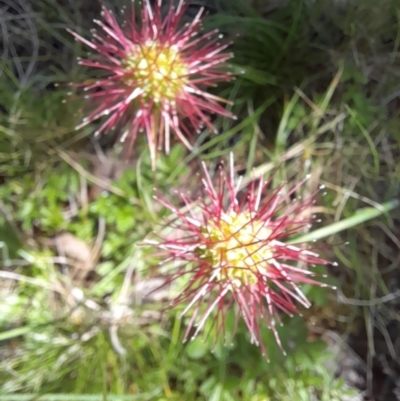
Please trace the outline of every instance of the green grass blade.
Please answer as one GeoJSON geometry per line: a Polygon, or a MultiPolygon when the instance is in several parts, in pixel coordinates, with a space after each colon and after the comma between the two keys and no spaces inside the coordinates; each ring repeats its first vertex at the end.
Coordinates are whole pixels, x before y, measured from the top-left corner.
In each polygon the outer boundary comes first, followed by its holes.
{"type": "Polygon", "coordinates": [[[337,233],[354,227],[360,224],[375,218],[392,210],[399,206],[400,202],[397,200],[393,200],[382,204],[380,209],[371,207],[361,209],[356,212],[353,216],[332,224],[299,237],[294,240],[290,241],[290,243],[297,243],[306,242],[314,240],[318,240],[337,233]]]}
{"type": "Polygon", "coordinates": [[[288,128],[289,119],[296,104],[299,98],[299,96],[296,92],[291,99],[286,105],[279,125],[278,130],[276,137],[276,149],[278,153],[283,152],[287,144],[287,141],[290,131],[288,128]]]}

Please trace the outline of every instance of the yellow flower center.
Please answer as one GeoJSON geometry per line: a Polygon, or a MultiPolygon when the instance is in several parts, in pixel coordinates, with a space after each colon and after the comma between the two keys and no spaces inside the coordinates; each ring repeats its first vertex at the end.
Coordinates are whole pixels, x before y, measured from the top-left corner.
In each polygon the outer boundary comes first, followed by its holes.
{"type": "Polygon", "coordinates": [[[254,220],[250,213],[238,213],[230,212],[223,214],[218,222],[211,221],[203,230],[203,234],[209,244],[198,248],[199,256],[208,260],[212,263],[213,268],[220,269],[220,273],[217,275],[218,280],[224,281],[228,280],[235,286],[254,284],[258,281],[257,277],[257,273],[267,272],[269,262],[273,255],[271,248],[266,245],[271,235],[271,229],[267,228],[263,222],[254,220]]]}
{"type": "Polygon", "coordinates": [[[143,89],[145,99],[149,100],[152,99],[157,103],[161,101],[174,100],[179,93],[183,88],[187,81],[188,68],[182,59],[179,50],[177,46],[164,47],[158,43],[153,41],[149,41],[142,45],[137,45],[134,50],[125,61],[125,68],[132,70],[132,78],[128,79],[128,85],[132,84],[143,89]]]}

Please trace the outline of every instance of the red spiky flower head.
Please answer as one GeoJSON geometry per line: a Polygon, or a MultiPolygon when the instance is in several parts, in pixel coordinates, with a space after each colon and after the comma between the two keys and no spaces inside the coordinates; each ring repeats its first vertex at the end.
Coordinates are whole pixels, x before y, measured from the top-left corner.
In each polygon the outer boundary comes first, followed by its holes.
{"type": "Polygon", "coordinates": [[[156,159],[156,149],[164,146],[167,153],[170,147],[170,134],[172,130],[189,149],[191,146],[188,140],[194,132],[206,127],[216,131],[209,118],[213,114],[234,117],[218,103],[224,100],[208,93],[205,88],[215,86],[217,82],[230,80],[232,76],[226,69],[224,63],[233,55],[223,52],[230,43],[220,43],[221,35],[216,31],[200,34],[202,8],[192,21],[183,25],[182,20],[187,7],[182,0],[174,7],[172,0],[164,18],[161,9],[162,0],[158,0],[153,8],[149,0],[144,0],[139,15],[135,15],[135,7],[132,5],[132,14],[125,26],[120,26],[110,10],[102,8],[103,21],[95,21],[102,30],[93,34],[93,40],[89,41],[74,32],[70,31],[76,38],[97,53],[97,60],[78,60],[81,65],[103,70],[104,76],[95,82],[80,84],[89,93],[85,96],[90,100],[92,111],[77,128],[78,129],[102,117],[107,117],[96,133],[105,133],[119,125],[126,127],[122,140],[128,139],[127,150],[131,151],[138,133],[145,132],[147,136],[153,167],[156,159]]]}
{"type": "Polygon", "coordinates": [[[240,191],[240,181],[235,183],[233,160],[231,156],[230,173],[221,168],[215,187],[204,164],[203,195],[194,204],[183,194],[179,194],[185,206],[181,211],[163,198],[157,198],[161,204],[170,209],[175,216],[174,223],[169,224],[175,238],[168,236],[149,243],[158,248],[162,265],[172,262],[173,268],[167,275],[167,284],[174,282],[186,283],[171,304],[186,304],[182,316],[193,310],[184,339],[195,338],[202,329],[207,319],[212,315],[217,332],[225,337],[225,322],[226,312],[233,304],[237,305],[237,320],[242,317],[250,332],[252,342],[260,346],[264,355],[266,350],[261,340],[261,322],[272,330],[279,347],[283,350],[275,324],[281,323],[279,312],[291,315],[300,314],[297,303],[308,309],[310,303],[303,293],[301,285],[305,283],[322,286],[327,285],[313,279],[316,274],[307,268],[319,264],[325,265],[331,263],[321,258],[308,244],[292,245],[287,243],[288,237],[298,234],[312,222],[311,207],[315,201],[315,193],[304,199],[300,197],[291,199],[305,182],[308,177],[287,190],[285,185],[270,190],[271,181],[252,181],[244,191],[240,191]]]}

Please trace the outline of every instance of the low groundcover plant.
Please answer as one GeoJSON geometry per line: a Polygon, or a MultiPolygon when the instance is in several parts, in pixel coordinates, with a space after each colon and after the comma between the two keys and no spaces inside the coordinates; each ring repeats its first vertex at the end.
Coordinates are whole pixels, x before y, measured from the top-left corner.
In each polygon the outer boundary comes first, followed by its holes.
{"type": "Polygon", "coordinates": [[[186,276],[186,283],[172,302],[173,306],[182,303],[187,304],[181,316],[194,309],[185,334],[185,339],[197,337],[212,313],[217,334],[225,336],[225,324],[226,314],[233,304],[237,304],[237,317],[233,337],[239,318],[242,317],[249,330],[252,342],[261,347],[262,353],[267,354],[261,338],[262,323],[272,330],[279,347],[284,351],[275,324],[281,322],[279,311],[291,316],[301,313],[296,304],[308,308],[311,304],[302,291],[301,284],[310,284],[324,287],[328,285],[312,278],[317,274],[307,268],[311,266],[332,264],[323,258],[308,244],[294,245],[287,244],[286,240],[308,228],[315,217],[310,210],[315,201],[316,192],[305,198],[294,197],[309,177],[303,179],[288,190],[283,185],[271,190],[272,180],[251,181],[244,192],[240,190],[240,180],[235,181],[233,158],[231,154],[229,172],[221,167],[215,186],[204,163],[203,194],[195,203],[181,192],[180,197],[185,205],[184,209],[179,209],[163,197],[156,197],[160,203],[170,210],[175,218],[168,225],[172,235],[160,235],[158,240],[148,242],[159,249],[158,255],[161,259],[160,265],[172,263],[172,268],[167,275],[166,286],[186,276]]]}
{"type": "Polygon", "coordinates": [[[76,38],[97,53],[97,60],[80,59],[79,64],[104,71],[103,77],[93,82],[76,84],[87,92],[86,96],[92,109],[77,128],[78,129],[102,117],[106,117],[96,132],[106,134],[118,127],[126,130],[120,139],[127,142],[126,149],[129,155],[139,132],[146,132],[154,170],[157,150],[163,147],[169,153],[171,130],[190,149],[191,145],[189,140],[194,132],[198,132],[205,127],[215,132],[211,119],[214,114],[233,117],[231,113],[219,104],[225,100],[206,92],[207,87],[215,86],[217,82],[230,80],[233,75],[226,70],[225,62],[233,56],[223,51],[229,46],[229,42],[221,42],[222,36],[215,30],[201,34],[201,23],[202,8],[190,23],[183,24],[184,13],[187,7],[182,0],[174,7],[172,0],[167,13],[163,18],[161,6],[163,1],[158,0],[153,7],[148,0],[144,0],[141,6],[141,12],[136,16],[134,4],[132,8],[132,16],[121,27],[110,10],[102,8],[103,21],[95,21],[100,28],[101,32],[94,32],[92,41],[87,40],[77,33],[70,31],[76,38]]]}

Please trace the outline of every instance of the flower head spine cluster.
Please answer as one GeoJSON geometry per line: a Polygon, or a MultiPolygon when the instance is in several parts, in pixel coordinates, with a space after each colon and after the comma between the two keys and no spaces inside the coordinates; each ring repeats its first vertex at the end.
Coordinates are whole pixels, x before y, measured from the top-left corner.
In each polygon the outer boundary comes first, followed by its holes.
{"type": "Polygon", "coordinates": [[[222,167],[215,185],[204,163],[203,194],[195,203],[183,193],[179,194],[185,206],[181,211],[163,197],[156,199],[175,214],[175,221],[169,226],[176,233],[174,237],[162,237],[152,244],[160,249],[163,265],[173,261],[174,266],[167,276],[167,285],[187,276],[184,286],[173,301],[173,305],[186,304],[181,316],[191,313],[184,340],[196,337],[204,327],[207,320],[211,318],[216,326],[217,336],[225,334],[226,313],[235,305],[237,311],[235,330],[239,319],[243,319],[250,333],[251,341],[260,346],[265,355],[266,349],[262,341],[262,330],[264,326],[271,329],[279,347],[283,350],[275,323],[281,323],[280,313],[290,315],[301,314],[298,303],[307,309],[311,304],[302,291],[301,284],[328,285],[314,279],[315,274],[309,267],[332,263],[320,257],[312,246],[286,244],[288,238],[300,233],[311,224],[310,208],[315,201],[315,193],[304,199],[300,197],[292,198],[302,187],[308,177],[287,190],[284,185],[271,190],[272,180],[254,180],[242,192],[240,179],[235,183],[233,160],[231,156],[229,174],[222,167]]]}
{"type": "Polygon", "coordinates": [[[103,8],[102,15],[103,19],[94,21],[100,28],[100,32],[94,32],[91,41],[74,32],[70,31],[76,39],[84,44],[97,54],[97,60],[80,59],[79,64],[102,71],[102,77],[94,82],[79,84],[87,93],[86,98],[90,100],[91,111],[77,128],[77,130],[96,120],[104,118],[95,134],[107,133],[117,127],[125,130],[120,139],[126,143],[126,150],[130,153],[138,135],[143,132],[146,134],[154,169],[157,150],[164,147],[168,154],[171,145],[170,140],[172,131],[190,150],[192,133],[205,128],[216,131],[211,119],[214,114],[233,117],[220,103],[227,101],[207,92],[207,88],[215,86],[218,82],[232,80],[232,74],[227,71],[225,63],[233,54],[223,52],[231,43],[221,42],[222,36],[216,30],[201,34],[202,8],[190,23],[182,24],[186,6],[182,0],[175,7],[171,1],[166,16],[162,15],[161,0],[152,6],[149,0],[144,0],[138,16],[133,5],[132,14],[125,26],[120,26],[110,10],[103,8]]]}

